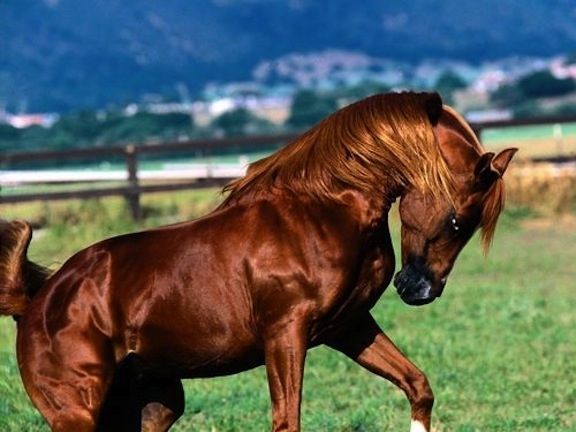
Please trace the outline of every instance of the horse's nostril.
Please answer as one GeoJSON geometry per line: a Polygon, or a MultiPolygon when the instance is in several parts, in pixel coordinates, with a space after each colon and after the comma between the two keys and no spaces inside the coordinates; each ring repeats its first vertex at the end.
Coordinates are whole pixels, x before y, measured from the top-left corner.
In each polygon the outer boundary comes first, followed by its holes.
{"type": "Polygon", "coordinates": [[[425,272],[423,272],[413,266],[409,265],[401,269],[394,277],[394,284],[398,293],[404,302],[410,305],[423,305],[431,302],[437,297],[434,293],[432,282],[425,272]]]}

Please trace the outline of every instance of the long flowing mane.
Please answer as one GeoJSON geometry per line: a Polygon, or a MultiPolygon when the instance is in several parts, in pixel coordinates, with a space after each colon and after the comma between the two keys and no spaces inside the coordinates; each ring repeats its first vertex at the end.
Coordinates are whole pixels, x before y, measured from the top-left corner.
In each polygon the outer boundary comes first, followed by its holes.
{"type": "MultiPolygon", "coordinates": [[[[481,240],[485,253],[489,250],[494,236],[499,216],[505,204],[505,189],[504,180],[499,177],[493,184],[485,197],[484,205],[480,224],[481,232],[481,240]]],[[[445,105],[443,108],[448,115],[451,115],[462,128],[462,132],[467,142],[475,148],[479,155],[483,155],[486,151],[481,143],[472,129],[462,116],[453,108],[445,105]]]]}
{"type": "Polygon", "coordinates": [[[367,194],[384,194],[387,187],[414,187],[426,194],[434,196],[451,196],[453,179],[448,167],[440,152],[427,110],[427,104],[437,102],[441,110],[441,102],[438,95],[406,92],[376,95],[352,104],[337,111],[277,152],[250,165],[245,176],[230,183],[224,190],[230,193],[224,202],[224,206],[245,197],[254,197],[261,193],[276,188],[283,188],[320,199],[334,199],[343,189],[352,188],[367,194]]]}

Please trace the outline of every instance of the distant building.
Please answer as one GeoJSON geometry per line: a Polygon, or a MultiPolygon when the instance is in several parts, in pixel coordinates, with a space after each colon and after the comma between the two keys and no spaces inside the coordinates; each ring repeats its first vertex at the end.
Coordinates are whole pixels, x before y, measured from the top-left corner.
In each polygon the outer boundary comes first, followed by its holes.
{"type": "Polygon", "coordinates": [[[510,110],[502,109],[490,109],[488,110],[470,111],[466,113],[466,119],[470,122],[475,123],[479,123],[495,121],[502,121],[509,120],[513,118],[513,114],[510,110]]]}
{"type": "Polygon", "coordinates": [[[59,119],[59,115],[54,113],[25,114],[16,114],[3,113],[0,119],[2,122],[10,125],[15,128],[22,129],[34,126],[40,126],[46,128],[52,127],[59,119]]]}
{"type": "Polygon", "coordinates": [[[571,63],[567,61],[565,57],[558,57],[560,58],[553,59],[550,64],[550,71],[553,76],[559,79],[564,79],[569,78],[576,79],[576,63],[571,63]]]}
{"type": "Polygon", "coordinates": [[[275,86],[271,87],[251,82],[243,82],[239,83],[231,83],[220,85],[212,84],[206,87],[202,95],[202,100],[192,103],[192,110],[196,122],[200,125],[206,125],[213,119],[227,112],[237,109],[245,109],[260,117],[277,124],[282,124],[288,116],[294,90],[294,86],[275,86]]]}

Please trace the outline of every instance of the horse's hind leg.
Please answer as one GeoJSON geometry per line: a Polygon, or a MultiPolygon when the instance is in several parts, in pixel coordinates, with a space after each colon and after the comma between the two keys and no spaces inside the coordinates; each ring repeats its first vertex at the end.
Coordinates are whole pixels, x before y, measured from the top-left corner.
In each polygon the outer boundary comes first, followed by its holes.
{"type": "Polygon", "coordinates": [[[157,432],[167,431],[171,426],[182,414],[184,410],[184,394],[181,382],[176,378],[158,374],[151,374],[137,355],[131,353],[121,364],[115,374],[114,379],[101,411],[98,423],[98,431],[134,431],[157,432]]]}
{"type": "Polygon", "coordinates": [[[354,327],[345,329],[342,333],[337,335],[328,345],[342,352],[370,371],[389,380],[404,391],[410,403],[412,419],[411,432],[430,432],[431,413],[434,400],[432,391],[428,383],[427,377],[403,355],[387,336],[383,333],[370,315],[366,314],[365,319],[359,319],[354,327]]]}
{"type": "Polygon", "coordinates": [[[25,343],[19,340],[18,357],[22,379],[29,397],[50,426],[53,432],[91,432],[95,430],[97,417],[115,366],[113,362],[94,354],[95,350],[90,350],[89,344],[84,344],[80,341],[71,345],[69,351],[66,356],[58,356],[49,348],[50,344],[39,343],[35,340],[30,340],[25,343]]]}

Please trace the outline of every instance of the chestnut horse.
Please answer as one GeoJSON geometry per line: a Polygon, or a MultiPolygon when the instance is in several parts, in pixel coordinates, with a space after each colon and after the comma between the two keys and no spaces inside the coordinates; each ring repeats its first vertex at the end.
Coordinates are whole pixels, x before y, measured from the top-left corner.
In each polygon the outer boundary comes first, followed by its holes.
{"type": "Polygon", "coordinates": [[[479,227],[485,248],[490,244],[504,197],[503,175],[516,149],[508,149],[496,155],[485,151],[466,122],[434,93],[407,93],[376,95],[341,109],[274,154],[251,165],[246,175],[226,186],[227,197],[213,212],[197,220],[107,239],[78,252],[52,275],[26,258],[32,229],[23,221],[3,222],[0,228],[0,313],[17,318],[17,353],[22,379],[29,397],[54,431],[130,430],[166,431],[184,411],[183,378],[222,376],[265,365],[271,395],[273,431],[299,431],[303,367],[308,348],[323,344],[343,353],[357,363],[401,388],[409,399],[413,431],[430,431],[433,395],[425,375],[408,360],[379,327],[369,312],[394,277],[395,258],[387,221],[391,204],[400,197],[402,268],[393,280],[401,299],[411,305],[423,305],[440,296],[458,253],[479,227]]]}

